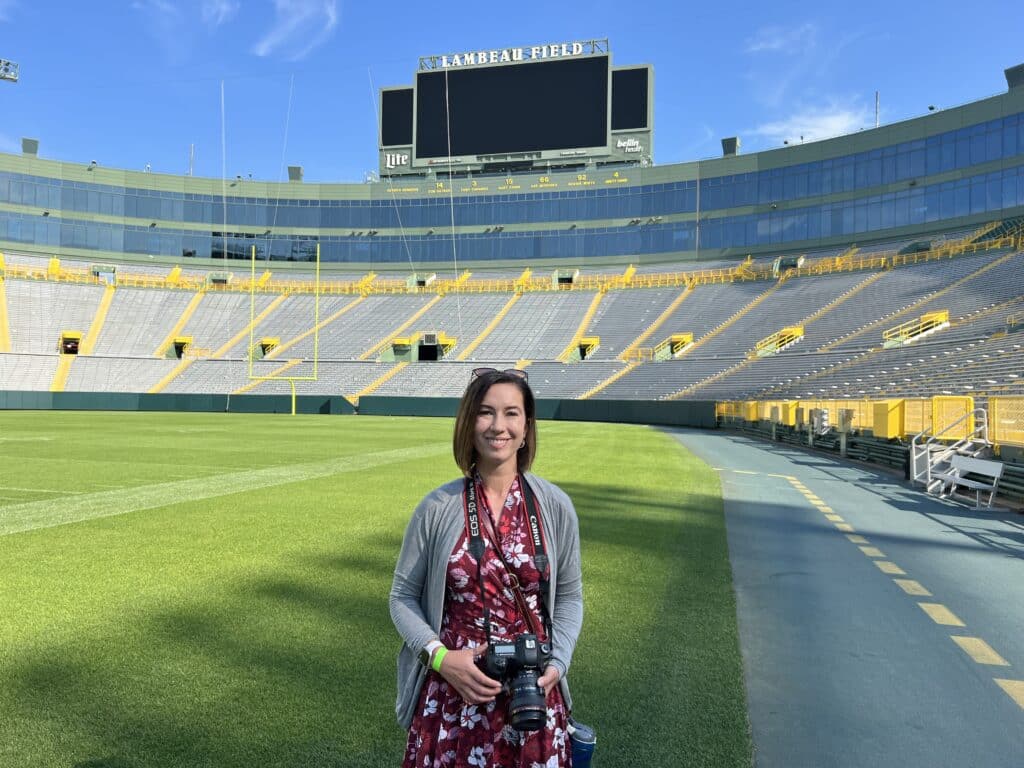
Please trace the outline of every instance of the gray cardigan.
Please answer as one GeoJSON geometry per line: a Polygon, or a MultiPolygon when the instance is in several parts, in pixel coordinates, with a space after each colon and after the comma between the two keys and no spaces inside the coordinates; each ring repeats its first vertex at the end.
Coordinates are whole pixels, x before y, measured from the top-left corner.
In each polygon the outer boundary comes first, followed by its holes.
{"type": "MultiPolygon", "coordinates": [[[[427,670],[417,661],[418,652],[440,633],[444,605],[448,559],[465,527],[463,496],[464,480],[460,478],[444,485],[427,495],[417,507],[407,527],[395,571],[389,602],[391,617],[404,642],[398,657],[398,690],[396,712],[399,723],[409,729],[427,670]]],[[[532,474],[527,474],[526,478],[540,505],[545,544],[551,565],[549,600],[547,606],[552,623],[552,663],[561,673],[560,684],[567,708],[571,709],[571,700],[565,678],[582,624],[583,609],[578,524],[576,513],[569,497],[555,485],[532,474]]]]}

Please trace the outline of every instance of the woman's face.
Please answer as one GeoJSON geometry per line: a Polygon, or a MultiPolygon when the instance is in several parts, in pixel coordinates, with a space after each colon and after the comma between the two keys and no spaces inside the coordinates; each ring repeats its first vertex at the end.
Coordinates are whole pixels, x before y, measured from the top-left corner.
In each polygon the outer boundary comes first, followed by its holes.
{"type": "Polygon", "coordinates": [[[517,453],[526,435],[527,422],[522,391],[513,383],[498,383],[491,386],[485,393],[477,414],[474,431],[474,446],[476,450],[478,468],[485,472],[492,472],[511,463],[513,470],[517,467],[517,453]]]}

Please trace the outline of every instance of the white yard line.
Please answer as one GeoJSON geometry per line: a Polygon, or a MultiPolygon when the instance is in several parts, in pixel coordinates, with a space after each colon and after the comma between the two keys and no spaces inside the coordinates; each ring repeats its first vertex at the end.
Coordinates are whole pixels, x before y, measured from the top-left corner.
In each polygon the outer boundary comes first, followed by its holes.
{"type": "Polygon", "coordinates": [[[44,493],[66,495],[81,495],[86,492],[42,488],[34,488],[20,487],[5,485],[0,485],[0,491],[12,491],[36,493],[44,493]]]}
{"type": "Polygon", "coordinates": [[[0,535],[5,535],[172,505],[183,502],[190,502],[367,469],[383,465],[443,454],[450,451],[450,443],[444,442],[303,464],[288,465],[235,472],[212,476],[129,488],[80,494],[72,498],[43,500],[6,506],[0,509],[0,535]]]}

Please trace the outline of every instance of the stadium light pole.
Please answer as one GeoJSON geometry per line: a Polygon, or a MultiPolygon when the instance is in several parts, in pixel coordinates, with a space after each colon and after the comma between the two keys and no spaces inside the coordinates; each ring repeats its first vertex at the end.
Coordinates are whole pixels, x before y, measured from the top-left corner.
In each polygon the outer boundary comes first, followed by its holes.
{"type": "Polygon", "coordinates": [[[8,81],[14,83],[18,82],[19,72],[19,65],[15,62],[4,59],[0,59],[0,80],[8,81]]]}

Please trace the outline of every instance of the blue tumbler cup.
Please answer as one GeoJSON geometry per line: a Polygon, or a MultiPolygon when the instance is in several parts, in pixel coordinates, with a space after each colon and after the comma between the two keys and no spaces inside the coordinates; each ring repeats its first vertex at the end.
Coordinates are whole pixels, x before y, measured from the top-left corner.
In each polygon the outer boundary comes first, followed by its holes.
{"type": "Polygon", "coordinates": [[[569,718],[567,728],[572,747],[572,760],[573,768],[590,768],[594,751],[596,747],[596,734],[593,728],[569,718]]]}

